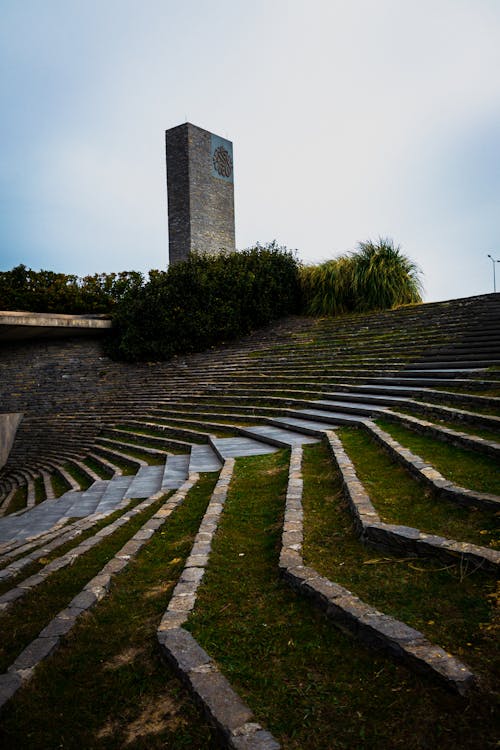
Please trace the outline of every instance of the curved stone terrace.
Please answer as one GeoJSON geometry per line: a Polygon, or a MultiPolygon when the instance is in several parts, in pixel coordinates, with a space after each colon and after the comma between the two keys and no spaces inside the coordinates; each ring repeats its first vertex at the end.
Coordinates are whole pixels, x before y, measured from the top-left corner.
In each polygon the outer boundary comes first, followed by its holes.
{"type": "MultiPolygon", "coordinates": [[[[224,540],[238,533],[239,502],[243,527],[253,515],[242,507],[252,499],[238,489],[249,472],[261,477],[250,494],[263,497],[265,506],[277,503],[275,561],[260,584],[262,592],[271,581],[282,608],[300,607],[302,621],[346,641],[342,652],[353,666],[361,659],[365,677],[390,674],[394,704],[405,711],[404,692],[431,716],[444,704],[446,734],[424,724],[412,730],[416,748],[438,742],[441,747],[456,746],[459,731],[470,747],[487,747],[493,736],[493,696],[490,639],[498,625],[495,584],[500,557],[498,538],[500,423],[500,296],[486,296],[332,319],[291,318],[230,345],[161,363],[126,365],[107,360],[97,338],[5,342],[0,366],[3,411],[23,415],[0,481],[0,618],[12,624],[25,613],[28,622],[4,649],[0,694],[8,748],[15,744],[14,716],[44,689],[43,676],[76,654],[86,634],[133,574],[139,576],[149,553],[169,533],[175,550],[175,525],[212,481],[184,557],[170,553],[178,572],[155,586],[164,592],[149,626],[158,648],[149,670],[162,670],[169,685],[180,680],[168,701],[173,715],[182,704],[182,728],[171,729],[165,708],[156,735],[147,720],[141,730],[148,742],[187,735],[185,727],[200,727],[191,747],[271,748],[304,746],[294,717],[313,684],[322,684],[322,698],[311,700],[305,724],[313,747],[324,747],[330,721],[322,712],[325,702],[337,722],[345,719],[345,701],[353,700],[361,717],[370,712],[359,687],[336,708],[331,702],[344,678],[326,667],[311,667],[306,640],[299,698],[296,666],[281,679],[272,711],[247,672],[259,676],[262,659],[241,670],[232,650],[239,637],[226,635],[225,620],[210,614],[215,606],[211,591],[224,591],[224,540]],[[37,596],[47,600],[51,585],[58,590],[57,605],[37,610],[37,596]],[[275,474],[287,485],[283,496],[272,491],[275,474]],[[68,595],[59,596],[64,579],[68,595]]],[[[362,729],[372,747],[400,747],[409,737],[389,719],[387,731],[373,718],[362,729]]],[[[92,735],[96,747],[120,747],[126,744],[122,718],[116,722],[114,745],[103,726],[92,735]]],[[[226,561],[246,574],[233,576],[231,586],[255,575],[248,551],[226,561]]],[[[236,613],[230,599],[220,605],[247,631],[246,604],[236,613]]],[[[347,721],[337,747],[352,747],[354,729],[347,721]]],[[[295,617],[279,630],[286,644],[294,643],[295,617]]],[[[272,595],[264,613],[266,627],[274,628],[272,595]]],[[[240,546],[260,543],[256,528],[240,546]]],[[[150,702],[154,706],[159,692],[150,679],[150,702]]],[[[89,742],[88,726],[79,736],[89,742]]]]}

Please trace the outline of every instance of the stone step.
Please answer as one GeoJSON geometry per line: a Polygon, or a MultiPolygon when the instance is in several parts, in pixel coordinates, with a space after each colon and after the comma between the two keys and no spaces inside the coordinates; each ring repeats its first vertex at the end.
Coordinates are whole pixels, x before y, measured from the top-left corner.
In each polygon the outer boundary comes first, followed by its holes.
{"type": "Polygon", "coordinates": [[[158,492],[162,489],[162,484],[164,472],[164,465],[154,465],[152,466],[144,466],[140,468],[138,472],[133,478],[124,495],[124,498],[146,498],[158,492]]]}
{"type": "Polygon", "coordinates": [[[217,454],[216,454],[211,445],[207,444],[196,444],[192,446],[191,451],[189,465],[189,474],[196,473],[219,471],[222,466],[222,462],[217,454]]]}
{"type": "Polygon", "coordinates": [[[211,438],[211,444],[221,461],[223,461],[228,458],[258,455],[263,455],[276,452],[278,448],[262,441],[244,436],[230,438],[211,438]]]}
{"type": "Polygon", "coordinates": [[[108,482],[104,492],[101,497],[97,506],[95,512],[107,512],[115,508],[124,498],[126,492],[130,486],[134,478],[133,474],[124,476],[117,475],[108,482]]]}
{"type": "Polygon", "coordinates": [[[357,401],[321,399],[312,402],[313,409],[319,407],[322,409],[326,409],[338,412],[350,414],[357,414],[367,416],[369,416],[374,413],[382,413],[387,411],[387,406],[373,405],[367,401],[357,401]]]}
{"type": "Polygon", "coordinates": [[[260,426],[245,428],[239,431],[249,437],[254,436],[278,447],[285,447],[313,443],[318,443],[318,438],[308,436],[303,433],[293,431],[271,425],[258,425],[260,426]]]}
{"type": "Polygon", "coordinates": [[[161,487],[162,490],[177,489],[181,487],[183,483],[188,477],[190,458],[190,454],[177,454],[175,455],[169,455],[166,462],[161,487]]]}

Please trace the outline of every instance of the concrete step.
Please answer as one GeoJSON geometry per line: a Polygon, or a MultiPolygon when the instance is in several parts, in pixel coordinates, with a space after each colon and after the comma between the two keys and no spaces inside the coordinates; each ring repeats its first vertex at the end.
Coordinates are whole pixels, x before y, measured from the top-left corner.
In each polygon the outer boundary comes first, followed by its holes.
{"type": "Polygon", "coordinates": [[[191,451],[189,465],[189,474],[196,473],[219,471],[222,467],[222,462],[210,444],[206,444],[200,445],[196,444],[192,446],[191,451]]]}
{"type": "Polygon", "coordinates": [[[278,447],[287,447],[291,446],[318,442],[318,438],[308,436],[303,433],[293,431],[271,425],[261,425],[242,429],[239,431],[249,437],[255,437],[278,447]]]}
{"type": "Polygon", "coordinates": [[[312,401],[311,406],[342,413],[363,415],[364,416],[369,416],[374,413],[382,413],[386,411],[388,407],[369,403],[367,400],[358,402],[354,400],[349,401],[324,399],[312,401]]]}
{"type": "Polygon", "coordinates": [[[162,484],[165,466],[163,465],[154,465],[152,466],[144,466],[140,468],[138,472],[133,478],[124,495],[124,498],[146,498],[158,492],[162,489],[162,484]]]}
{"type": "Polygon", "coordinates": [[[211,445],[221,460],[223,462],[226,458],[259,455],[263,455],[276,452],[278,448],[262,441],[244,436],[230,438],[211,438],[211,445]]]}
{"type": "Polygon", "coordinates": [[[178,454],[176,455],[169,455],[166,462],[161,487],[162,490],[177,489],[181,486],[188,477],[190,454],[178,454]]]}

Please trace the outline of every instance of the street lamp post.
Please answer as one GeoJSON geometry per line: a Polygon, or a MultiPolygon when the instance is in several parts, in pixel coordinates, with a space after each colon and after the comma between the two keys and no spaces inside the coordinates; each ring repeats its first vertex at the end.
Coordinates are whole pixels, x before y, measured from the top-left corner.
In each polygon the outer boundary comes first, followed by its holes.
{"type": "Polygon", "coordinates": [[[496,281],[495,262],[500,263],[500,260],[498,259],[494,259],[489,253],[488,256],[491,260],[493,265],[493,273],[494,289],[495,294],[496,292],[496,281]]]}

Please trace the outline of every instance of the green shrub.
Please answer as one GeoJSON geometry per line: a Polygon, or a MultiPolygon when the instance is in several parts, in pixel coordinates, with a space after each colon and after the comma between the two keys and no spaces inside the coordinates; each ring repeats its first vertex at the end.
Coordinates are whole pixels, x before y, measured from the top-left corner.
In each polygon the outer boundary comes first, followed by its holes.
{"type": "Polygon", "coordinates": [[[378,244],[369,241],[358,244],[358,251],[314,266],[301,268],[301,283],[304,308],[307,313],[315,315],[334,315],[347,312],[389,309],[402,305],[421,302],[422,285],[419,277],[420,269],[396,247],[391,239],[379,239],[378,244]]]}
{"type": "Polygon", "coordinates": [[[203,350],[220,342],[241,336],[284,315],[298,311],[300,293],[297,261],[291,252],[273,243],[265,247],[260,246],[240,252],[215,255],[192,255],[187,261],[176,264],[166,272],[150,271],[149,280],[143,287],[128,294],[117,304],[113,314],[113,336],[108,345],[111,356],[130,361],[167,359],[176,354],[203,350]]]}
{"type": "Polygon", "coordinates": [[[0,273],[0,309],[37,312],[54,312],[66,314],[82,314],[91,313],[95,314],[110,313],[117,302],[127,294],[141,287],[143,283],[143,277],[141,273],[133,271],[129,272],[90,275],[82,278],[72,275],[43,270],[38,272],[20,265],[9,271],[0,273]]]}

